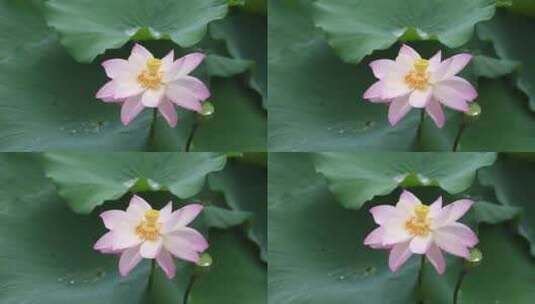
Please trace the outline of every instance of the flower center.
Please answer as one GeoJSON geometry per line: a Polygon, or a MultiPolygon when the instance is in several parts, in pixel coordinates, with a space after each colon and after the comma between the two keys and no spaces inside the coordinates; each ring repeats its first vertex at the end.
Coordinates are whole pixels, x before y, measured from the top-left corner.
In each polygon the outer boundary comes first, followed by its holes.
{"type": "Polygon", "coordinates": [[[411,235],[416,236],[426,236],[430,231],[430,225],[428,220],[429,206],[424,205],[420,205],[415,208],[415,216],[411,217],[405,224],[405,228],[411,235]]]}
{"type": "Polygon", "coordinates": [[[162,63],[161,59],[151,58],[146,62],[146,69],[139,74],[137,79],[139,83],[143,88],[156,90],[159,89],[162,84],[162,77],[160,69],[162,63]]]}
{"type": "Polygon", "coordinates": [[[160,216],[160,212],[152,209],[145,212],[144,217],[144,221],[136,227],[135,233],[143,240],[154,241],[159,238],[161,225],[157,222],[160,216]]]}
{"type": "Polygon", "coordinates": [[[414,64],[413,68],[405,77],[405,82],[411,89],[418,90],[425,90],[428,86],[429,74],[427,71],[429,65],[429,61],[425,59],[418,59],[414,64]]]}

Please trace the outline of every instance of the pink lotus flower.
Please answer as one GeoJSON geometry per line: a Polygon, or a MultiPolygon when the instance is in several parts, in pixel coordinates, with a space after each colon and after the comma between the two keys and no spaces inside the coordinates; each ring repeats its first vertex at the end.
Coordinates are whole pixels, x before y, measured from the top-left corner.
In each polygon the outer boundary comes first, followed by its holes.
{"type": "Polygon", "coordinates": [[[472,59],[471,54],[459,54],[441,62],[441,50],[429,60],[424,59],[413,49],[407,45],[403,45],[395,61],[386,59],[377,60],[370,63],[373,73],[379,80],[365,92],[364,98],[376,103],[390,103],[388,117],[391,125],[395,125],[413,108],[424,108],[440,129],[444,126],[445,118],[441,104],[458,111],[466,112],[470,109],[468,103],[476,99],[478,95],[476,90],[468,81],[455,75],[461,71],[472,59]]]}
{"type": "Polygon", "coordinates": [[[476,245],[479,241],[477,237],[469,227],[457,221],[472,207],[473,201],[464,199],[451,203],[443,208],[441,196],[430,206],[424,205],[410,192],[404,191],[395,207],[390,205],[380,205],[370,209],[375,222],[380,226],[374,230],[366,237],[364,244],[376,249],[390,249],[389,264],[390,269],[395,272],[407,261],[412,254],[424,254],[440,275],[445,271],[445,263],[442,250],[457,256],[468,258],[470,248],[476,245]]]}
{"type": "Polygon", "coordinates": [[[169,52],[163,59],[157,59],[147,50],[137,43],[133,48],[129,60],[119,59],[106,60],[102,64],[108,77],[112,79],[97,92],[96,97],[106,102],[122,102],[121,119],[124,125],[128,125],[145,107],[158,109],[171,127],[175,127],[177,122],[177,116],[174,105],[198,112],[202,110],[201,102],[210,97],[210,93],[207,87],[198,79],[188,75],[203,61],[205,55],[198,53],[192,53],[174,61],[174,51],[169,52]]]}
{"type": "Polygon", "coordinates": [[[105,254],[120,254],[119,269],[121,275],[125,276],[143,259],[154,259],[164,271],[169,278],[174,278],[176,271],[172,256],[195,263],[199,262],[199,254],[208,248],[208,244],[204,237],[197,231],[186,226],[198,216],[204,207],[198,204],[190,204],[172,213],[172,202],[168,203],[164,208],[158,211],[151,208],[149,204],[139,196],[134,195],[131,200],[126,212],[121,210],[111,210],[104,212],[100,215],[106,227],[109,231],[96,242],[93,248],[105,254]]]}

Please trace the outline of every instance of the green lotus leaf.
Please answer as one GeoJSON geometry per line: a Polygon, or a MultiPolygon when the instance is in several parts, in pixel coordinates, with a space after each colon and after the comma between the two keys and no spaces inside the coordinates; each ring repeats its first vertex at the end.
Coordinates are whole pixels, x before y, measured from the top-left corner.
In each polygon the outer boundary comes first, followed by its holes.
{"type": "Polygon", "coordinates": [[[239,74],[243,73],[250,69],[254,62],[248,60],[236,59],[232,59],[227,57],[213,54],[215,55],[208,55],[205,60],[207,70],[210,75],[222,77],[230,77],[239,74]]]}
{"type": "Polygon", "coordinates": [[[316,25],[326,32],[328,41],[345,61],[357,63],[374,51],[386,49],[393,45],[396,41],[419,40],[437,40],[451,48],[458,47],[469,41],[474,31],[474,25],[484,20],[489,20],[495,14],[495,0],[411,0],[410,2],[393,0],[357,1],[349,0],[318,0],[315,4],[314,20],[316,25]]]}
{"type": "Polygon", "coordinates": [[[270,194],[268,206],[269,264],[269,294],[268,303],[273,304],[366,303],[374,304],[393,303],[417,303],[414,288],[416,281],[418,264],[417,259],[410,259],[398,273],[391,273],[388,269],[386,257],[383,253],[368,249],[362,245],[366,233],[374,229],[371,217],[367,211],[359,212],[342,208],[330,193],[324,180],[319,174],[315,173],[308,155],[300,153],[278,153],[270,156],[270,169],[268,177],[270,192],[277,193],[274,201],[270,194]]]}
{"type": "Polygon", "coordinates": [[[34,44],[38,44],[49,36],[50,32],[46,25],[44,18],[42,16],[42,0],[37,0],[19,1],[7,0],[0,2],[0,26],[2,30],[0,33],[0,60],[7,56],[14,55],[18,48],[27,47],[34,44]]]}
{"type": "Polygon", "coordinates": [[[0,228],[0,246],[5,249],[0,257],[0,277],[5,287],[0,292],[1,303],[11,304],[29,302],[48,304],[66,304],[75,301],[82,304],[98,303],[125,303],[146,304],[149,296],[146,291],[150,270],[149,263],[142,263],[126,278],[121,278],[117,270],[117,260],[112,256],[106,256],[99,253],[92,248],[97,239],[104,233],[104,226],[97,214],[85,216],[74,214],[63,200],[56,194],[54,185],[45,176],[40,165],[39,156],[31,154],[2,154],[0,158],[1,171],[0,188],[2,195],[0,202],[0,219],[3,223],[0,228]]]}
{"type": "Polygon", "coordinates": [[[499,11],[493,19],[478,26],[478,35],[483,39],[493,41],[497,54],[504,59],[519,61],[521,65],[516,82],[518,88],[528,95],[530,109],[535,111],[535,77],[532,72],[535,68],[535,60],[532,55],[535,44],[531,38],[532,33],[535,28],[535,19],[503,11],[499,11]]]}
{"type": "Polygon", "coordinates": [[[210,188],[214,191],[220,191],[224,194],[227,205],[234,210],[242,212],[246,212],[253,215],[251,219],[252,222],[248,231],[248,237],[260,247],[262,260],[266,261],[267,257],[267,204],[266,200],[267,196],[267,175],[265,168],[234,162],[230,162],[224,170],[213,174],[209,176],[209,182],[210,188]]]}
{"type": "MultiPolygon", "coordinates": [[[[314,171],[310,155],[301,153],[278,153],[270,156],[269,187],[269,216],[268,221],[269,237],[269,294],[268,303],[277,304],[361,303],[397,303],[401,304],[418,303],[451,304],[455,285],[463,266],[463,259],[447,256],[447,267],[444,275],[438,275],[429,262],[425,264],[422,279],[423,288],[418,288],[417,279],[420,263],[417,257],[410,258],[397,273],[391,273],[387,266],[387,254],[361,245],[365,237],[375,226],[367,209],[354,210],[341,208],[328,189],[325,179],[314,171]]],[[[478,246],[483,252],[483,262],[467,275],[460,294],[460,303],[491,303],[512,301],[522,304],[531,303],[535,290],[530,283],[534,277],[535,264],[523,245],[506,226],[494,226],[480,225],[478,232],[481,241],[478,246]]],[[[455,198],[436,187],[419,187],[411,189],[423,201],[431,201],[444,194],[445,202],[449,203],[455,198]]],[[[368,203],[367,208],[379,203],[394,203],[400,194],[398,189],[392,195],[376,198],[375,203],[368,203]]],[[[472,227],[477,213],[470,211],[465,218],[472,227]]],[[[483,192],[479,191],[467,191],[475,200],[483,192]]]]}
{"type": "MultiPolygon", "coordinates": [[[[375,80],[368,63],[373,60],[383,58],[396,58],[400,45],[395,45],[388,50],[376,52],[356,66],[342,62],[327,44],[322,35],[315,30],[308,16],[310,2],[303,1],[272,1],[270,9],[269,36],[269,130],[268,145],[271,151],[362,151],[453,150],[464,119],[461,113],[446,109],[447,124],[443,129],[437,128],[429,117],[424,117],[422,125],[419,111],[415,109],[393,128],[387,121],[387,107],[363,100],[362,95],[375,80]]],[[[474,55],[474,60],[461,74],[476,86],[481,78],[495,78],[507,75],[517,68],[517,63],[509,60],[497,60],[492,44],[474,39],[460,49],[448,49],[435,42],[414,42],[410,44],[428,59],[441,48],[445,58],[465,51],[474,55]]],[[[508,86],[498,96],[492,84],[483,83],[478,89],[482,97],[476,101],[481,104],[483,114],[474,126],[466,126],[467,130],[484,121],[491,125],[494,120],[487,120],[488,113],[506,110],[507,115],[494,118],[497,124],[492,126],[499,133],[504,134],[502,138],[517,147],[535,142],[524,135],[523,127],[529,130],[530,121],[519,118],[530,115],[521,109],[509,109],[509,105],[501,101],[510,99],[508,86]],[[503,126],[511,120],[520,120],[518,134],[503,126]]],[[[495,134],[478,127],[472,142],[464,139],[462,133],[456,148],[460,150],[493,150],[504,141],[495,141],[495,134]]]]}
{"type": "Polygon", "coordinates": [[[52,185],[44,183],[39,196],[34,196],[32,200],[0,201],[0,208],[7,211],[1,213],[2,226],[0,232],[2,236],[0,243],[4,249],[0,261],[0,277],[7,288],[3,288],[0,292],[2,303],[11,304],[29,302],[48,304],[66,304],[75,301],[82,304],[98,303],[125,303],[146,304],[145,298],[150,268],[148,263],[142,263],[126,278],[121,278],[118,272],[116,257],[102,255],[91,248],[104,230],[101,221],[96,215],[89,217],[74,214],[55,193],[52,185]]]}
{"type": "Polygon", "coordinates": [[[318,37],[319,31],[313,23],[311,16],[311,0],[275,0],[268,2],[270,13],[268,17],[268,57],[270,61],[278,56],[280,51],[288,47],[301,44],[305,44],[318,37]],[[291,28],[288,24],[292,24],[291,28]]]}
{"type": "Polygon", "coordinates": [[[213,96],[211,100],[215,108],[214,114],[206,117],[201,117],[198,123],[198,127],[195,131],[190,149],[192,151],[240,151],[244,152],[255,151],[264,151],[266,143],[266,113],[262,110],[258,101],[259,96],[252,91],[247,89],[236,80],[226,79],[217,79],[212,82],[213,96]]]}
{"type": "Polygon", "coordinates": [[[118,153],[108,154],[74,153],[52,153],[46,154],[44,163],[47,176],[51,178],[57,186],[59,194],[66,199],[73,210],[79,213],[89,213],[97,206],[102,205],[104,201],[116,199],[128,192],[156,191],[167,190],[183,199],[192,197],[200,191],[208,173],[221,170],[225,164],[225,157],[219,154],[209,153],[151,153],[147,154],[139,153],[118,153]]]}
{"type": "MultiPolygon", "coordinates": [[[[478,234],[480,239],[478,247],[484,255],[480,265],[471,269],[465,277],[458,296],[458,303],[507,303],[530,304],[535,293],[535,289],[528,282],[535,279],[535,264],[521,240],[514,236],[507,225],[497,225],[493,226],[483,225],[479,228],[478,234]]],[[[461,271],[465,268],[461,259],[448,260],[448,269],[445,275],[439,276],[427,263],[423,283],[423,292],[422,297],[423,303],[449,304],[453,302],[453,292],[461,271]]]]}
{"type": "Polygon", "coordinates": [[[535,17],[535,4],[533,1],[529,0],[497,0],[497,4],[499,4],[509,10],[515,13],[520,14],[527,15],[525,16],[535,17]]]}
{"type": "Polygon", "coordinates": [[[207,25],[212,21],[225,17],[228,9],[226,0],[198,0],[194,1],[182,0],[116,0],[112,1],[104,0],[83,0],[79,1],[61,0],[51,0],[46,2],[46,17],[48,25],[56,29],[60,34],[62,43],[79,62],[90,62],[98,55],[103,53],[108,49],[119,48],[130,40],[170,39],[182,47],[189,47],[201,41],[207,30],[207,25]]]}
{"type": "Polygon", "coordinates": [[[479,151],[483,150],[500,151],[516,151],[520,152],[535,149],[535,138],[532,136],[535,131],[535,114],[529,110],[527,104],[525,96],[515,89],[510,83],[505,80],[486,80],[480,82],[478,102],[482,107],[481,115],[476,119],[468,121],[461,135],[457,149],[459,151],[479,151]]]}
{"type": "Polygon", "coordinates": [[[480,168],[492,165],[496,159],[496,153],[465,153],[461,154],[441,153],[381,153],[322,153],[315,156],[315,164],[316,170],[326,176],[331,190],[344,207],[358,209],[367,201],[379,195],[387,195],[398,187],[437,186],[452,194],[459,193],[469,188],[472,184],[477,172],[480,168]]]}
{"type": "Polygon", "coordinates": [[[0,61],[0,106],[4,109],[0,113],[0,151],[39,151],[55,149],[100,150],[137,150],[144,149],[149,134],[150,116],[148,112],[141,114],[129,127],[124,127],[119,120],[120,108],[97,100],[94,96],[100,86],[105,83],[105,76],[101,67],[96,65],[81,65],[72,60],[53,36],[50,36],[39,44],[32,45],[22,49],[16,55],[0,61]]]}
{"type": "Polygon", "coordinates": [[[485,185],[494,187],[498,199],[505,207],[521,209],[522,215],[518,227],[518,233],[529,241],[532,255],[535,256],[535,205],[533,201],[533,196],[535,195],[535,191],[531,185],[531,182],[535,175],[535,164],[515,159],[504,157],[497,162],[495,166],[482,170],[479,178],[481,183],[485,185]]]}
{"type": "Polygon", "coordinates": [[[224,19],[213,23],[210,27],[211,36],[215,39],[219,39],[225,41],[229,53],[235,58],[254,62],[252,69],[252,75],[250,81],[250,86],[258,92],[265,99],[267,96],[267,19],[256,15],[252,15],[244,13],[235,12],[224,19]]]}
{"type": "MultiPolygon", "coordinates": [[[[9,16],[10,20],[29,20],[25,26],[5,27],[13,30],[0,35],[7,38],[17,36],[17,43],[0,43],[0,98],[0,106],[3,110],[0,114],[0,151],[39,151],[62,150],[101,151],[133,151],[138,150],[161,151],[184,151],[189,149],[197,119],[194,113],[177,108],[179,123],[176,128],[170,128],[160,115],[146,109],[128,126],[123,126],[119,119],[120,107],[114,104],[106,104],[95,98],[95,93],[107,82],[104,70],[98,63],[81,64],[74,61],[59,42],[53,30],[46,28],[41,13],[39,1],[3,1],[1,14],[9,16]]],[[[207,37],[195,49],[207,53],[207,60],[193,74],[208,84],[214,76],[227,77],[245,71],[245,61],[230,58],[224,44],[207,37]]],[[[258,137],[242,136],[255,142],[251,149],[264,150],[265,142],[265,115],[260,111],[220,97],[217,92],[212,92],[214,97],[226,104],[232,104],[245,109],[244,113],[252,113],[250,120],[259,126],[258,137]]],[[[158,57],[162,57],[173,48],[178,58],[193,49],[180,49],[170,41],[144,41],[144,45],[158,57]]],[[[119,50],[110,50],[98,60],[102,61],[111,58],[127,58],[133,43],[129,43],[119,50]]],[[[231,141],[217,141],[221,146],[211,143],[210,149],[226,151],[230,148],[224,146],[231,141]]],[[[251,129],[234,128],[230,131],[245,133],[251,129]]],[[[243,94],[241,85],[229,98],[235,98],[235,94],[243,94]]],[[[235,112],[222,110],[219,116],[225,113],[234,117],[235,112]]],[[[218,117],[216,121],[228,121],[228,118],[218,117]]]]}
{"type": "Polygon", "coordinates": [[[211,246],[210,253],[213,258],[213,262],[210,270],[199,275],[193,286],[189,299],[188,304],[235,304],[237,301],[249,304],[265,304],[267,293],[266,287],[267,275],[266,267],[257,257],[256,253],[250,248],[248,243],[237,231],[231,232],[223,232],[215,231],[210,234],[211,246]]]}

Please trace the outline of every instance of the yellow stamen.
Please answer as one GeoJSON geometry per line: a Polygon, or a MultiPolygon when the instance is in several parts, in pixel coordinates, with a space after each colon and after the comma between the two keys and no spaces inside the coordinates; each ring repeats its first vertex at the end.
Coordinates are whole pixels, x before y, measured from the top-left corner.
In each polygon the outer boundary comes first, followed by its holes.
{"type": "Polygon", "coordinates": [[[429,61],[425,59],[419,59],[415,61],[413,68],[405,77],[405,81],[408,86],[412,89],[419,90],[423,90],[427,89],[428,85],[429,77],[429,73],[427,72],[429,65],[429,61]]]}
{"type": "Polygon", "coordinates": [[[162,63],[161,59],[151,58],[146,62],[147,68],[150,74],[156,74],[158,73],[162,63]]]}
{"type": "Polygon", "coordinates": [[[429,234],[430,230],[430,225],[428,220],[429,206],[424,205],[420,205],[415,208],[415,216],[411,217],[405,224],[405,227],[410,234],[414,236],[425,236],[429,234]]]}
{"type": "Polygon", "coordinates": [[[160,212],[152,209],[145,212],[144,217],[144,221],[136,227],[135,233],[142,239],[145,240],[154,241],[159,238],[161,225],[158,222],[160,216],[160,212]]]}
{"type": "Polygon", "coordinates": [[[145,216],[144,214],[146,220],[149,225],[154,225],[156,224],[158,219],[159,219],[160,213],[159,211],[152,209],[147,211],[146,210],[145,216]]]}
{"type": "Polygon", "coordinates": [[[150,58],[146,63],[146,69],[139,74],[137,79],[139,83],[143,88],[156,90],[159,89],[162,84],[162,78],[160,70],[162,62],[160,59],[150,58]]]}
{"type": "Polygon", "coordinates": [[[429,65],[429,61],[425,59],[418,59],[414,64],[414,68],[417,72],[422,73],[426,73],[429,65]]]}
{"type": "Polygon", "coordinates": [[[417,219],[421,221],[425,221],[429,212],[429,206],[425,205],[420,205],[415,208],[415,212],[417,219]]]}

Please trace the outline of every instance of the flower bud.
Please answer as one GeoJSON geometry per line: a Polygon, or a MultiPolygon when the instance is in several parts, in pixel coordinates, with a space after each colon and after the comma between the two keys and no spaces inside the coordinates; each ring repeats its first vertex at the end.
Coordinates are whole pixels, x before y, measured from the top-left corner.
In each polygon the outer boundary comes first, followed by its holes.
{"type": "Polygon", "coordinates": [[[210,102],[204,102],[202,105],[202,109],[200,113],[200,115],[205,116],[210,116],[214,114],[215,110],[215,109],[214,105],[210,102]]]}
{"type": "Polygon", "coordinates": [[[465,263],[465,267],[468,268],[473,268],[478,266],[481,264],[483,257],[482,251],[477,248],[472,248],[468,257],[466,258],[465,263]]]}
{"type": "Polygon", "coordinates": [[[198,276],[202,276],[203,274],[208,272],[211,270],[211,266],[213,262],[211,255],[206,252],[205,253],[201,253],[199,256],[199,261],[198,261],[194,270],[194,275],[198,276]]]}
{"type": "Polygon", "coordinates": [[[213,261],[213,260],[210,254],[206,253],[202,253],[199,257],[199,261],[197,262],[197,266],[202,267],[209,267],[212,265],[213,261]]]}
{"type": "Polygon", "coordinates": [[[468,112],[465,113],[466,116],[477,119],[481,114],[482,110],[480,105],[478,103],[474,102],[473,102],[471,103],[470,103],[468,112]]]}

